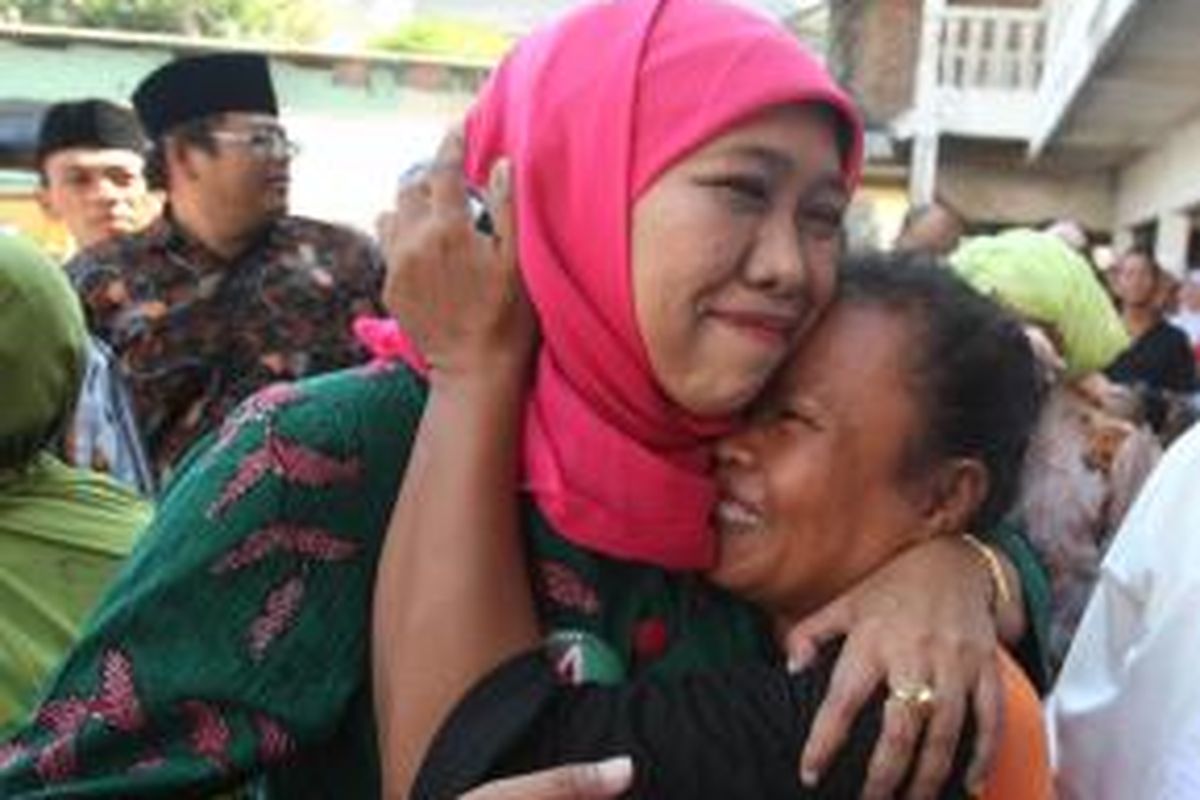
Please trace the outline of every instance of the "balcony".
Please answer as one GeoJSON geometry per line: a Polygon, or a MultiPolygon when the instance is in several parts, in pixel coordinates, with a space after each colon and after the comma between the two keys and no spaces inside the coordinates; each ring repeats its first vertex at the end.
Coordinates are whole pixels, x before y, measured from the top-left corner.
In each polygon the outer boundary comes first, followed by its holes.
{"type": "Polygon", "coordinates": [[[933,18],[926,20],[926,37],[932,37],[933,53],[924,69],[933,89],[924,105],[934,116],[934,126],[939,133],[968,137],[1023,140],[1028,138],[1044,72],[1048,25],[1047,15],[1043,9],[1024,9],[948,6],[931,3],[933,18]]]}

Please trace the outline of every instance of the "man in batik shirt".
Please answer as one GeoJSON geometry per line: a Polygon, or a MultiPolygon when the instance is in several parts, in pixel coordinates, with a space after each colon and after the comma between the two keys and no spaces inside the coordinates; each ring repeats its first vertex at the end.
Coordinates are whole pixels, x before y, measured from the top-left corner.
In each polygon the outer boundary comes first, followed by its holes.
{"type": "Polygon", "coordinates": [[[138,86],[132,100],[151,142],[146,171],[152,185],[166,190],[167,205],[161,218],[145,230],[84,251],[67,268],[83,300],[93,332],[111,346],[127,374],[137,418],[157,477],[162,479],[188,447],[217,424],[241,400],[266,385],[358,363],[365,356],[352,336],[351,323],[358,314],[380,313],[377,301],[383,274],[381,258],[368,238],[349,230],[287,214],[290,160],[296,151],[278,120],[278,107],[266,60],[254,54],[217,54],[177,60],[155,71],[138,86]]]}
{"type": "MultiPolygon", "coordinates": [[[[161,212],[161,196],[148,190],[144,175],[145,139],[133,110],[101,99],[85,99],[57,103],[48,108],[39,127],[36,160],[40,181],[38,200],[45,214],[66,227],[76,248],[90,248],[115,237],[142,229],[161,212]]],[[[72,419],[64,436],[63,455],[68,462],[83,468],[104,472],[144,495],[153,495],[154,482],[121,370],[106,342],[93,335],[88,342],[85,375],[72,419]]]]}

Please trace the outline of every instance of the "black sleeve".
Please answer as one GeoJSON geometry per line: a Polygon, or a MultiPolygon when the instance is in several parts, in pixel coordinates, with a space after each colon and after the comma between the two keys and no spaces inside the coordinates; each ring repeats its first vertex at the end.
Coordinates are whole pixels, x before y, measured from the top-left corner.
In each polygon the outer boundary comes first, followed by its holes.
{"type": "Polygon", "coordinates": [[[1173,327],[1169,329],[1171,333],[1165,358],[1163,388],[1182,393],[1190,393],[1196,390],[1196,365],[1187,334],[1173,327]]]}
{"type": "MultiPolygon", "coordinates": [[[[883,693],[875,697],[857,721],[849,739],[818,787],[806,790],[798,781],[799,754],[832,672],[836,652],[826,652],[814,667],[796,676],[766,665],[749,665],[725,672],[700,673],[670,681],[645,679],[621,686],[560,687],[540,655],[528,654],[501,667],[469,693],[437,735],[419,776],[413,796],[425,800],[451,798],[489,779],[569,763],[629,754],[635,761],[635,787],[628,796],[658,800],[718,798],[858,798],[881,723],[883,693]]],[[[966,798],[963,780],[974,736],[969,724],[960,740],[954,772],[943,798],[966,798]]]]}

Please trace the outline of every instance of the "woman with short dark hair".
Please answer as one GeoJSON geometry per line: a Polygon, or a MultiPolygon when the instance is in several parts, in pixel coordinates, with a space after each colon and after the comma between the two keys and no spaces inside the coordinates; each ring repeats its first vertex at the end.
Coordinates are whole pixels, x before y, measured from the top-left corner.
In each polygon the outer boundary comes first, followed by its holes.
{"type": "MultiPolygon", "coordinates": [[[[960,536],[1000,525],[1016,497],[1027,442],[1037,421],[1043,390],[1028,341],[1018,321],[931,260],[914,256],[852,256],[841,269],[835,303],[754,407],[744,428],[717,445],[718,502],[714,516],[720,557],[707,579],[761,607],[781,631],[820,608],[910,546],[942,536],[960,536]]],[[[447,797],[485,778],[580,759],[629,752],[636,762],[633,796],[659,798],[857,797],[865,789],[871,744],[882,720],[909,720],[905,729],[915,736],[930,704],[952,700],[936,696],[937,675],[914,670],[860,716],[845,750],[816,785],[802,786],[794,759],[830,682],[832,655],[826,651],[811,668],[791,674],[780,666],[745,666],[726,674],[696,674],[673,682],[637,680],[623,687],[554,688],[554,668],[537,655],[510,663],[473,691],[436,742],[417,797],[447,797]]],[[[997,765],[984,791],[987,798],[1048,798],[1050,778],[1036,695],[1013,663],[1001,654],[1005,677],[1006,728],[997,765]]],[[[941,796],[962,796],[965,749],[959,746],[954,778],[941,796]]],[[[948,760],[956,756],[952,740],[940,743],[948,760]]],[[[514,576],[495,575],[495,580],[517,582],[514,576]]],[[[495,612],[491,624],[506,624],[495,612]]]]}

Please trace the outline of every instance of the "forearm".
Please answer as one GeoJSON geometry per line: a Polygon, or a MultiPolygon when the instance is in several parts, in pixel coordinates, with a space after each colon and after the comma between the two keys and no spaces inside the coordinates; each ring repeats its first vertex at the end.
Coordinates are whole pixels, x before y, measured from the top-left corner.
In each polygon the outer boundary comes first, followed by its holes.
{"type": "Polygon", "coordinates": [[[463,379],[434,381],[411,461],[391,519],[376,582],[372,637],[373,674],[385,795],[405,796],[434,731],[467,688],[508,657],[535,644],[538,636],[532,601],[525,572],[517,519],[516,460],[522,382],[516,374],[474,375],[463,379]]]}

